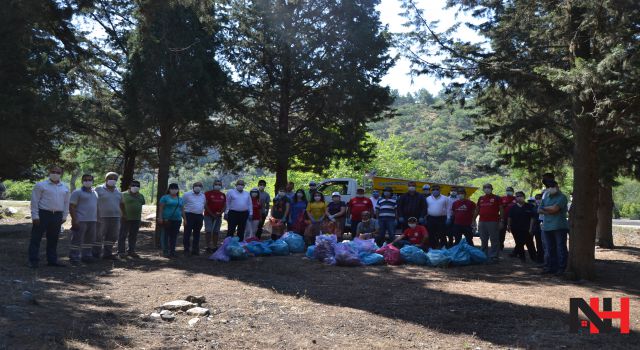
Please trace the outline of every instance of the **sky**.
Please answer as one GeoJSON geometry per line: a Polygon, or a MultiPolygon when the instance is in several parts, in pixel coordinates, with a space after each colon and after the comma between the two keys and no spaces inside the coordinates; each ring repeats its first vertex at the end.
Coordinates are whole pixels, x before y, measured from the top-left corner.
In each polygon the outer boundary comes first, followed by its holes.
{"type": "MultiPolygon", "coordinates": [[[[403,95],[409,92],[414,92],[424,88],[435,95],[442,89],[444,81],[435,78],[430,76],[422,76],[412,77],[409,75],[410,69],[410,64],[408,60],[401,58],[396,63],[382,80],[382,84],[397,90],[403,95]]],[[[449,28],[458,20],[462,19],[467,20],[472,20],[466,16],[459,16],[456,19],[456,10],[444,10],[446,0],[415,0],[419,7],[423,9],[426,19],[430,21],[439,20],[440,29],[449,28]]],[[[378,10],[380,11],[381,22],[389,26],[389,30],[394,33],[402,32],[408,30],[401,25],[407,20],[400,15],[402,11],[399,0],[381,0],[378,10]]],[[[480,40],[477,34],[465,27],[461,27],[455,37],[474,42],[480,40]]],[[[397,50],[393,50],[393,55],[397,54],[397,50]]]]}

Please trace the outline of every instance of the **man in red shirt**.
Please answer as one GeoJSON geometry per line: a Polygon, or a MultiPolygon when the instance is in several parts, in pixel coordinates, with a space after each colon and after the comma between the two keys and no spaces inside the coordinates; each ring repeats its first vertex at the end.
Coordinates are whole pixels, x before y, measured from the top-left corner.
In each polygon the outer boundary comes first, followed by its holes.
{"type": "Polygon", "coordinates": [[[504,251],[504,243],[506,238],[507,226],[507,222],[509,215],[509,211],[512,206],[516,203],[516,198],[514,195],[514,191],[513,187],[507,187],[505,196],[501,197],[501,206],[502,212],[500,234],[500,249],[504,251]]]}
{"type": "Polygon", "coordinates": [[[466,192],[464,188],[459,188],[457,192],[457,200],[452,204],[453,220],[453,225],[452,229],[455,241],[455,245],[459,243],[464,233],[464,235],[468,244],[474,246],[472,225],[476,208],[476,204],[470,200],[466,198],[466,192]]]}
{"type": "Polygon", "coordinates": [[[397,237],[393,242],[394,246],[401,248],[405,245],[409,244],[418,246],[424,250],[428,250],[428,240],[429,236],[426,227],[418,224],[418,220],[414,217],[408,218],[408,227],[404,230],[403,234],[397,237]]]}
{"type": "Polygon", "coordinates": [[[497,263],[500,250],[499,246],[500,242],[500,237],[499,233],[502,214],[501,201],[500,197],[492,193],[493,189],[492,184],[485,184],[483,187],[483,191],[486,195],[481,196],[478,201],[475,217],[479,216],[478,230],[480,235],[482,250],[486,253],[488,252],[488,257],[497,263]],[[491,249],[488,251],[488,242],[491,241],[491,249]]]}
{"type": "Polygon", "coordinates": [[[347,217],[351,216],[351,225],[352,239],[356,237],[356,232],[358,224],[362,221],[362,213],[366,211],[370,213],[373,212],[373,205],[370,199],[365,197],[364,192],[364,188],[358,188],[355,197],[351,198],[347,204],[347,217]]]}
{"type": "Polygon", "coordinates": [[[205,192],[205,196],[206,202],[204,219],[205,227],[205,231],[206,251],[210,253],[214,252],[217,248],[218,244],[220,229],[223,214],[225,210],[226,202],[226,195],[221,191],[222,187],[222,182],[219,180],[215,180],[213,184],[213,190],[205,192]]]}

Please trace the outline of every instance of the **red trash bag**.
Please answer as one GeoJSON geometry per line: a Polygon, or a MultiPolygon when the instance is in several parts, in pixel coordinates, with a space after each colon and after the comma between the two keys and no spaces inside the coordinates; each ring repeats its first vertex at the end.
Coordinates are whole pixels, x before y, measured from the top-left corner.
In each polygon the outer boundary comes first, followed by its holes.
{"type": "Polygon", "coordinates": [[[399,249],[393,245],[388,244],[375,251],[377,253],[383,255],[385,262],[390,265],[398,265],[402,264],[401,254],[399,249]]]}
{"type": "Polygon", "coordinates": [[[306,229],[307,225],[307,223],[305,219],[305,213],[300,213],[294,222],[290,230],[297,233],[301,235],[303,235],[306,229]]]}

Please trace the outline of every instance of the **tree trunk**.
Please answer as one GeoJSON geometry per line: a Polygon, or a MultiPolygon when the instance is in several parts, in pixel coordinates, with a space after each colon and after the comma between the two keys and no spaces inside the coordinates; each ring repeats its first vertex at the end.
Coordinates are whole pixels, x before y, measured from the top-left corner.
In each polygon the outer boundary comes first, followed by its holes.
{"type": "Polygon", "coordinates": [[[597,220],[597,203],[599,183],[598,178],[597,145],[594,141],[595,120],[589,116],[576,117],[574,124],[574,153],[573,157],[574,181],[572,211],[569,251],[569,269],[573,274],[574,278],[591,280],[595,278],[595,240],[597,220]]]}
{"type": "MultiPolygon", "coordinates": [[[[290,146],[291,142],[289,132],[289,118],[291,99],[290,95],[291,75],[291,70],[290,47],[285,39],[282,48],[283,72],[280,87],[279,107],[278,116],[278,127],[276,143],[276,174],[275,193],[280,188],[284,188],[287,183],[287,174],[289,166],[289,161],[291,150],[290,146]]],[[[289,27],[289,22],[285,24],[289,27]]]]}
{"type": "Polygon", "coordinates": [[[598,211],[597,214],[597,231],[596,235],[597,245],[602,248],[606,248],[613,249],[614,247],[612,231],[613,209],[613,197],[612,186],[608,184],[604,184],[599,187],[598,211]]]}
{"type": "Polygon", "coordinates": [[[288,166],[288,160],[284,159],[284,160],[279,159],[277,160],[276,171],[275,193],[277,193],[280,188],[285,188],[288,181],[287,175],[288,176],[287,172],[288,166]]]}
{"type": "MultiPolygon", "coordinates": [[[[167,136],[161,135],[160,138],[160,143],[158,149],[158,166],[157,187],[156,210],[156,218],[160,218],[161,215],[158,204],[161,198],[166,192],[168,187],[169,173],[170,168],[171,146],[168,139],[166,141],[167,136]]],[[[154,237],[154,241],[156,248],[160,248],[160,226],[156,225],[154,237]]]]}
{"type": "Polygon", "coordinates": [[[75,169],[71,175],[70,182],[70,190],[71,192],[75,191],[76,187],[77,180],[82,174],[80,173],[82,173],[80,169],[75,169]]]}
{"type": "Polygon", "coordinates": [[[131,183],[134,179],[135,168],[137,153],[137,151],[129,148],[124,152],[123,156],[124,160],[123,171],[121,179],[121,191],[125,191],[128,190],[131,183]]]}

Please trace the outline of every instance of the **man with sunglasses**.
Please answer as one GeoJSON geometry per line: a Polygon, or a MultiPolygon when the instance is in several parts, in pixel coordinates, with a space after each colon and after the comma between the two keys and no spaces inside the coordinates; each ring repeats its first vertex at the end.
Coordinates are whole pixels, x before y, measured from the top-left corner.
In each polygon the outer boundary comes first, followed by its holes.
{"type": "Polygon", "coordinates": [[[29,258],[29,267],[33,268],[37,268],[39,263],[39,249],[43,234],[46,233],[47,242],[46,251],[48,266],[61,267],[66,266],[58,262],[57,255],[57,245],[62,223],[66,221],[69,208],[69,188],[61,182],[62,168],[58,166],[52,166],[49,170],[49,177],[47,180],[37,183],[34,187],[31,198],[31,215],[33,224],[28,252],[29,258]]]}

